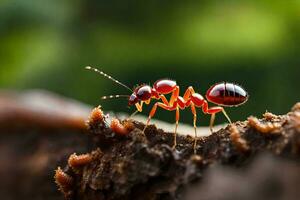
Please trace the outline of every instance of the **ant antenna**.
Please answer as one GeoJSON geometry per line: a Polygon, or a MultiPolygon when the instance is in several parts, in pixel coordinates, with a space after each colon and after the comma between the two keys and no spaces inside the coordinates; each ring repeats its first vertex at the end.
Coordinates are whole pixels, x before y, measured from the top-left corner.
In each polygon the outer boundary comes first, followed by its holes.
{"type": "Polygon", "coordinates": [[[107,96],[104,96],[100,98],[104,100],[106,99],[110,99],[115,98],[125,97],[127,98],[130,96],[128,95],[111,95],[107,96]]]}
{"type": "MultiPolygon", "coordinates": [[[[86,66],[85,69],[95,71],[95,72],[100,74],[105,77],[122,86],[126,88],[132,92],[133,92],[132,89],[131,89],[127,86],[119,81],[115,79],[109,75],[108,75],[105,73],[95,68],[88,66],[86,66]]],[[[118,98],[117,96],[116,98],[118,98]]]]}

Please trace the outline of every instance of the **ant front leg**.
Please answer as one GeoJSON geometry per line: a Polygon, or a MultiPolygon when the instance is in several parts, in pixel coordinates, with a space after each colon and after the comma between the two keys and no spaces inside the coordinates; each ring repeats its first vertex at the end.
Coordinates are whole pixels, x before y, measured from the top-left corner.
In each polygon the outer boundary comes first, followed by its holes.
{"type": "MultiPolygon", "coordinates": [[[[143,130],[143,134],[145,130],[149,124],[151,119],[154,115],[156,111],[157,107],[158,106],[162,107],[166,109],[170,109],[170,107],[168,107],[169,103],[165,96],[164,95],[160,95],[159,98],[160,99],[164,102],[162,103],[158,102],[154,104],[154,105],[151,110],[149,116],[147,120],[146,125],[143,130]]],[[[142,100],[141,104],[137,103],[135,104],[137,109],[137,111],[142,112],[143,101],[142,100]]],[[[147,102],[144,103],[148,104],[150,103],[150,98],[147,102]]]]}
{"type": "MultiPolygon", "coordinates": [[[[135,104],[137,111],[133,112],[135,113],[138,112],[142,112],[143,103],[145,102],[145,104],[149,105],[151,101],[151,97],[149,100],[145,101],[141,101],[141,103],[137,103],[135,104]]],[[[160,95],[159,98],[162,99],[163,103],[167,105],[169,104],[165,96],[164,95],[160,95]]]]}
{"type": "Polygon", "coordinates": [[[149,124],[151,119],[155,114],[158,106],[164,109],[171,111],[175,109],[176,109],[176,118],[175,116],[176,122],[174,134],[174,142],[172,147],[174,150],[177,144],[176,139],[177,141],[177,130],[179,123],[180,114],[179,111],[179,107],[177,106],[177,102],[175,102],[173,106],[171,106],[164,104],[160,102],[156,102],[158,103],[155,103],[150,112],[149,115],[147,122],[143,130],[143,134],[149,124]]]}
{"type": "Polygon", "coordinates": [[[135,105],[137,110],[132,113],[129,117],[130,120],[133,116],[135,116],[138,112],[142,112],[143,102],[139,103],[141,104],[137,103],[135,105]]]}
{"type": "Polygon", "coordinates": [[[132,119],[139,111],[137,109],[136,111],[132,113],[129,117],[129,119],[132,119]]]}
{"type": "Polygon", "coordinates": [[[143,134],[145,130],[149,124],[151,119],[155,114],[158,106],[164,109],[168,110],[172,110],[172,106],[171,108],[170,106],[160,102],[158,102],[154,104],[150,112],[145,126],[143,130],[143,134]]]}
{"type": "Polygon", "coordinates": [[[219,106],[208,108],[208,103],[205,101],[204,101],[202,109],[204,113],[209,114],[211,114],[210,127],[211,132],[213,132],[213,126],[215,119],[215,114],[221,112],[222,110],[222,112],[227,119],[230,124],[232,123],[229,117],[225,111],[224,108],[219,106]]]}
{"type": "MultiPolygon", "coordinates": [[[[164,95],[160,95],[159,98],[164,102],[162,103],[158,103],[160,102],[155,103],[150,112],[146,125],[144,129],[145,131],[145,129],[148,125],[149,124],[151,119],[154,115],[156,111],[158,105],[159,106],[161,107],[164,106],[168,108],[164,108],[166,109],[170,109],[167,106],[169,105],[169,103],[164,95]]],[[[137,109],[139,109],[138,107],[139,105],[141,110],[142,110],[141,107],[143,104],[143,103],[142,101],[140,106],[138,103],[136,105],[137,109]]],[[[148,102],[145,103],[148,104],[150,103],[150,99],[148,102]]]]}
{"type": "Polygon", "coordinates": [[[142,100],[140,104],[138,103],[135,104],[136,107],[138,112],[142,112],[143,102],[142,100]]]}

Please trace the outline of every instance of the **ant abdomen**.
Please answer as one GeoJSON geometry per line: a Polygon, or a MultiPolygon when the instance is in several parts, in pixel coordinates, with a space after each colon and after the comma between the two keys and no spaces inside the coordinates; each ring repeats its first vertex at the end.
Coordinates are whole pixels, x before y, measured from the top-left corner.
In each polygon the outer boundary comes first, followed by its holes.
{"type": "Polygon", "coordinates": [[[246,91],[240,86],[236,84],[232,83],[222,82],[223,83],[218,83],[210,87],[207,92],[206,95],[207,100],[213,103],[224,106],[237,106],[246,102],[248,98],[248,95],[246,91]]]}

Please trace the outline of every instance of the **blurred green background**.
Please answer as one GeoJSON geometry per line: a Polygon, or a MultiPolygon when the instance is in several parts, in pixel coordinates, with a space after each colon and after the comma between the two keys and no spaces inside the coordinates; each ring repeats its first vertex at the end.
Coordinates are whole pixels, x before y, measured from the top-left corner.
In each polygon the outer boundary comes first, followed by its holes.
{"type": "MultiPolygon", "coordinates": [[[[49,1],[19,0],[1,0],[0,8],[0,88],[19,90],[37,88],[46,89],[84,102],[95,106],[101,104],[104,110],[124,111],[132,114],[134,108],[128,109],[126,99],[120,99],[101,101],[100,96],[114,94],[128,94],[127,90],[106,79],[83,69],[87,65],[98,67],[131,87],[141,83],[153,83],[158,79],[167,77],[176,80],[181,87],[181,94],[190,84],[199,92],[204,94],[211,84],[221,81],[228,81],[241,84],[250,93],[250,99],[245,105],[235,108],[228,108],[227,111],[233,120],[243,120],[250,114],[259,115],[267,110],[279,114],[287,112],[294,103],[300,100],[299,80],[300,76],[300,1],[270,1],[266,0],[254,1],[183,1],[175,0],[171,1],[105,0],[53,0],[49,1]]],[[[160,110],[155,117],[174,123],[175,114],[160,110]]],[[[190,111],[182,111],[182,122],[191,123],[192,117],[190,111]]],[[[208,125],[209,116],[200,115],[200,125],[208,125]]],[[[225,118],[220,114],[217,118],[219,122],[226,122],[225,118]]],[[[149,105],[144,113],[148,114],[149,105]]]]}

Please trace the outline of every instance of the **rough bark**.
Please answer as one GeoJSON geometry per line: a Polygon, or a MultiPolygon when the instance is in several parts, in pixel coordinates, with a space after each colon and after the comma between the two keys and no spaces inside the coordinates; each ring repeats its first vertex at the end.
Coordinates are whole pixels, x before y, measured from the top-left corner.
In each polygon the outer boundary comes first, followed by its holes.
{"type": "MultiPolygon", "coordinates": [[[[196,154],[194,154],[193,147],[194,137],[178,135],[178,144],[175,150],[171,148],[173,144],[173,133],[167,133],[151,124],[143,134],[144,124],[136,121],[126,120],[117,125],[109,126],[101,110],[97,108],[92,112],[88,126],[90,134],[98,148],[90,153],[92,159],[79,167],[67,166],[64,173],[72,177],[73,181],[68,190],[62,190],[66,198],[73,199],[142,199],[146,200],[167,199],[242,199],[250,199],[256,196],[262,199],[296,199],[300,194],[296,187],[300,182],[297,178],[299,173],[300,137],[300,105],[298,102],[287,115],[278,116],[271,113],[264,113],[262,120],[250,116],[247,121],[233,123],[209,136],[197,138],[196,154]],[[271,179],[258,187],[250,187],[252,192],[247,191],[247,186],[243,185],[244,180],[234,177],[243,175],[239,169],[244,169],[259,155],[266,152],[272,154],[265,157],[268,166],[273,166],[267,162],[274,163],[274,167],[278,166],[290,172],[286,174],[270,174],[264,165],[260,167],[259,161],[255,161],[251,169],[245,171],[245,178],[255,185],[260,180],[271,179]],[[207,169],[215,165],[228,166],[235,176],[229,178],[227,183],[217,191],[210,189],[207,194],[204,188],[212,188],[219,185],[214,174],[212,180],[205,184],[205,176],[207,169]],[[277,178],[282,185],[278,184],[283,190],[279,191],[280,195],[272,192],[272,180],[277,178]],[[227,195],[231,192],[238,191],[240,187],[246,192],[241,194],[236,193],[227,195]],[[256,167],[260,176],[253,178],[251,174],[255,173],[256,167]],[[229,188],[225,189],[227,185],[234,185],[234,189],[229,188]],[[215,194],[221,194],[221,190],[225,195],[216,196],[215,194]],[[124,128],[128,130],[124,135],[124,128]],[[290,188],[290,191],[283,188],[290,188]]],[[[220,167],[209,172],[223,175],[219,177],[226,181],[226,174],[222,174],[220,167]]],[[[273,169],[274,173],[280,173],[280,169],[273,169]]]]}
{"type": "Polygon", "coordinates": [[[150,125],[143,134],[144,123],[129,120],[121,122],[115,119],[112,124],[99,109],[95,109],[89,119],[88,130],[85,124],[90,108],[76,102],[47,93],[38,91],[23,93],[0,92],[0,189],[1,199],[69,199],[185,199],[189,200],[200,199],[210,200],[245,199],[299,199],[300,169],[300,103],[296,104],[288,114],[279,116],[266,112],[261,119],[250,117],[244,121],[235,123],[208,136],[198,138],[196,155],[193,151],[194,137],[178,135],[178,144],[175,151],[171,147],[173,143],[173,133],[165,132],[154,125],[150,125]],[[61,169],[54,172],[60,165],[61,169]]]}

